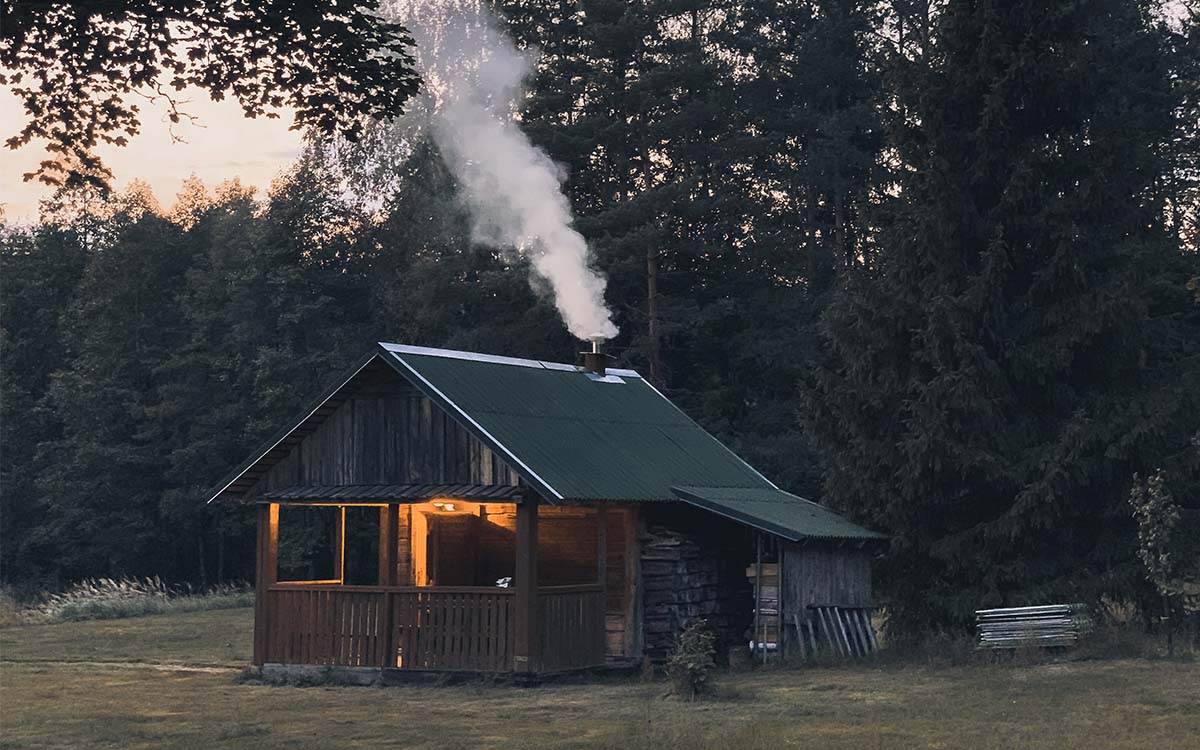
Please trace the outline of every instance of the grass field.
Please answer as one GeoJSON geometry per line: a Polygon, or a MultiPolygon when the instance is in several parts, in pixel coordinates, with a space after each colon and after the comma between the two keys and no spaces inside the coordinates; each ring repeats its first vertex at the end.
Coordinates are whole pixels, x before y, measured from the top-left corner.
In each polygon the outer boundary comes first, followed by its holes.
{"type": "Polygon", "coordinates": [[[663,682],[603,681],[526,689],[478,684],[444,687],[353,688],[349,687],[288,688],[236,683],[249,658],[251,610],[239,609],[117,620],[3,628],[0,637],[0,748],[253,748],[257,750],[327,748],[609,748],[616,750],[688,748],[849,748],[869,750],[888,748],[1186,748],[1200,746],[1200,667],[1194,663],[1127,660],[926,669],[896,666],[795,669],[721,675],[725,698],[692,705],[663,698],[663,682]]]}

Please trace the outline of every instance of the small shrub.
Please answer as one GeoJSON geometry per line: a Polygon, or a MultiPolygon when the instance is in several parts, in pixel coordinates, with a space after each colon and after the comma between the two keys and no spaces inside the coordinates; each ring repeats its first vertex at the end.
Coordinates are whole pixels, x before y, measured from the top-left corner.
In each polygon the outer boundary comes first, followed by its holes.
{"type": "Polygon", "coordinates": [[[712,674],[716,667],[715,656],[715,636],[705,620],[693,620],[681,633],[675,648],[666,660],[666,670],[673,683],[673,692],[690,700],[694,700],[713,691],[712,674]]]}

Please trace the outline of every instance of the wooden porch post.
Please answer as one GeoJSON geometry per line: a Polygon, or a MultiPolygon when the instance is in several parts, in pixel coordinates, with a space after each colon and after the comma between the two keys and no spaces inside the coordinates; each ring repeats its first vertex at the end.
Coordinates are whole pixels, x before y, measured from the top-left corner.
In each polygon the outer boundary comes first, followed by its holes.
{"type": "Polygon", "coordinates": [[[608,521],[607,508],[603,505],[598,505],[596,509],[597,522],[596,547],[597,582],[599,588],[597,614],[599,621],[591,624],[595,629],[595,643],[588,646],[595,649],[592,654],[594,663],[603,664],[607,657],[608,648],[607,637],[607,610],[608,606],[607,585],[608,578],[607,569],[607,543],[608,521]]]}
{"type": "Polygon", "coordinates": [[[755,656],[760,649],[762,654],[761,661],[765,664],[767,660],[767,654],[763,636],[764,620],[761,615],[762,603],[762,583],[763,579],[762,546],[762,532],[755,531],[756,549],[755,584],[754,638],[755,656]]]}
{"type": "Polygon", "coordinates": [[[513,667],[515,672],[536,673],[540,667],[537,574],[538,566],[538,498],[530,497],[518,503],[516,507],[515,616],[514,628],[513,667]]]}
{"type": "Polygon", "coordinates": [[[333,546],[334,578],[341,584],[345,584],[345,530],[346,506],[342,505],[337,507],[335,515],[335,522],[333,546]]]}
{"type": "Polygon", "coordinates": [[[385,588],[379,626],[383,643],[384,664],[379,665],[384,668],[397,668],[396,643],[394,639],[393,604],[390,588],[398,585],[398,556],[399,536],[398,528],[400,506],[396,504],[389,504],[380,507],[380,523],[378,584],[385,588]]]}
{"type": "Polygon", "coordinates": [[[625,655],[637,658],[642,656],[643,645],[642,638],[642,601],[640,527],[639,506],[633,505],[624,512],[624,531],[625,549],[624,554],[626,587],[625,592],[625,655]]]}
{"type": "Polygon", "coordinates": [[[389,504],[380,507],[379,542],[378,575],[378,585],[390,587],[397,585],[398,562],[397,558],[399,543],[398,524],[400,506],[396,504],[389,504]]]}
{"type": "Polygon", "coordinates": [[[267,648],[267,634],[269,630],[269,618],[279,614],[269,612],[266,595],[268,587],[276,582],[277,572],[279,505],[275,503],[257,505],[257,525],[258,529],[256,555],[254,636],[253,643],[253,664],[260,667],[265,663],[267,648]]]}
{"type": "Polygon", "coordinates": [[[602,505],[597,507],[597,583],[607,589],[607,509],[602,505]]]}

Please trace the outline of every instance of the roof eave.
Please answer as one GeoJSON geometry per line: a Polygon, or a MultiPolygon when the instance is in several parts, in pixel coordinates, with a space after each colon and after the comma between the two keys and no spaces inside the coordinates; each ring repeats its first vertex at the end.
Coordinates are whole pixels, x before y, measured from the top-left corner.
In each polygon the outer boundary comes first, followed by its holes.
{"type": "MultiPolygon", "coordinates": [[[[772,522],[747,512],[740,512],[724,504],[714,502],[703,496],[680,487],[671,487],[680,500],[713,513],[793,542],[828,541],[837,541],[871,543],[878,543],[888,540],[887,536],[859,526],[847,520],[849,524],[856,527],[859,531],[853,535],[845,534],[807,534],[772,522]]],[[[812,502],[781,490],[781,493],[805,502],[812,502]]]]}

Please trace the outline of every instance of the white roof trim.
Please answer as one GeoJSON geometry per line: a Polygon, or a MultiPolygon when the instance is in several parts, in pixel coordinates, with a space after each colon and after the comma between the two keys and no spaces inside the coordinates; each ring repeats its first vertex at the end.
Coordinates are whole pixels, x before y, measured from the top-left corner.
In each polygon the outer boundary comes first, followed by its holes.
{"type": "MultiPolygon", "coordinates": [[[[570,372],[585,372],[584,368],[576,365],[470,352],[436,348],[395,344],[386,342],[378,342],[381,347],[394,354],[409,354],[421,356],[430,356],[524,367],[570,372]]],[[[641,378],[640,374],[633,370],[614,368],[608,368],[606,372],[620,376],[641,378]]]]}
{"type": "Polygon", "coordinates": [[[381,346],[392,353],[439,357],[472,361],[476,361],[527,367],[542,368],[542,363],[535,360],[444,349],[417,346],[401,345],[383,342],[379,342],[381,346]]]}
{"type": "MultiPolygon", "coordinates": [[[[425,349],[421,347],[397,347],[393,350],[394,345],[380,343],[392,354],[394,359],[401,364],[427,387],[435,393],[446,403],[453,407],[461,417],[471,424],[497,446],[515,463],[521,467],[546,490],[560,500],[565,497],[561,494],[487,430],[399,355],[403,353],[421,354],[426,352],[403,352],[397,350],[408,348],[425,349]]],[[[474,358],[487,355],[475,355],[469,358],[474,358]]],[[[533,362],[531,359],[522,361],[533,362]]],[[[429,350],[435,352],[444,350],[429,350]]],[[[495,359],[509,359],[499,357],[495,359]]],[[[454,352],[458,354],[466,354],[459,352],[454,352]]]]}

